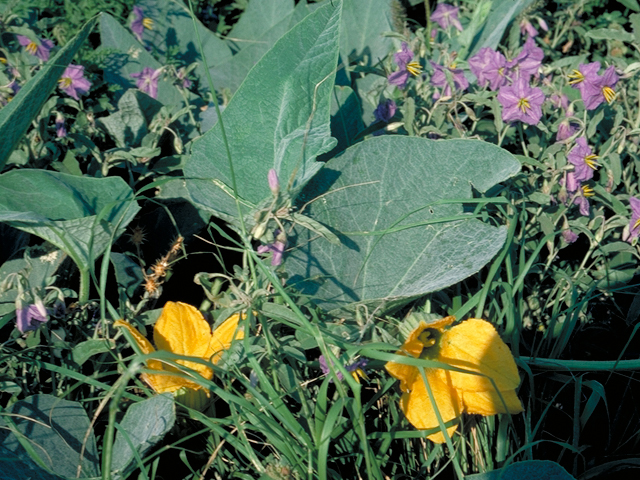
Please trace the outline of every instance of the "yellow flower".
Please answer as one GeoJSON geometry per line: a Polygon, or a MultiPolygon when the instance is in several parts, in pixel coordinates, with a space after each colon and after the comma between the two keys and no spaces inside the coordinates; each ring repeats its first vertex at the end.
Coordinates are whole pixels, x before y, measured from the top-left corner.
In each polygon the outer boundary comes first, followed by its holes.
{"type": "MultiPolygon", "coordinates": [[[[466,373],[438,368],[425,368],[424,372],[439,412],[444,423],[458,418],[463,413],[489,415],[500,413],[516,414],[524,410],[515,392],[519,379],[517,368],[511,352],[490,323],[481,319],[469,319],[449,329],[455,318],[450,316],[428,324],[423,321],[411,334],[397,354],[441,362],[463,370],[466,373]]],[[[399,404],[410,423],[419,429],[436,429],[439,424],[422,375],[422,369],[412,366],[389,361],[385,367],[390,374],[401,381],[402,396],[399,404]]],[[[426,437],[436,443],[443,443],[446,439],[441,431],[426,437]]],[[[452,435],[457,428],[457,424],[447,428],[447,434],[452,435]]]]}
{"type": "MultiPolygon", "coordinates": [[[[233,340],[244,338],[244,331],[237,329],[241,314],[234,314],[212,332],[208,323],[196,308],[184,303],[167,302],[154,327],[154,341],[158,350],[185,356],[195,357],[217,364],[222,356],[222,352],[230,347],[233,340]]],[[[203,402],[202,393],[203,387],[198,384],[183,377],[164,373],[159,374],[145,373],[140,377],[158,393],[183,393],[181,400],[188,406],[201,406],[203,402]]],[[[130,334],[142,353],[147,354],[157,351],[152,344],[135,328],[126,321],[119,320],[114,323],[114,327],[122,327],[130,334]]],[[[176,360],[177,363],[197,372],[203,377],[209,380],[213,377],[212,369],[202,364],[186,360],[176,360]]],[[[146,362],[149,369],[164,372],[174,372],[189,373],[153,358],[146,362]]],[[[205,389],[204,393],[208,398],[209,392],[205,389]]]]}

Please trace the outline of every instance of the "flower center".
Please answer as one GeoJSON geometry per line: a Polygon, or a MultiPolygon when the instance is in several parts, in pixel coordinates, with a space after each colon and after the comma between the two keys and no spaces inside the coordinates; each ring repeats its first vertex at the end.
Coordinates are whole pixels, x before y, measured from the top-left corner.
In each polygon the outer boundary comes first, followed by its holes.
{"type": "Polygon", "coordinates": [[[417,76],[421,74],[422,70],[422,68],[418,61],[413,61],[409,63],[408,63],[406,67],[407,71],[409,71],[412,75],[417,76]]]}
{"type": "Polygon", "coordinates": [[[68,77],[63,77],[59,79],[59,86],[62,88],[66,88],[70,87],[72,83],[72,79],[68,77]]]}
{"type": "Polygon", "coordinates": [[[30,42],[25,48],[27,52],[31,54],[31,55],[35,55],[38,46],[37,45],[35,42],[30,42]]]}
{"type": "Polygon", "coordinates": [[[418,340],[424,345],[423,349],[419,357],[423,359],[435,358],[437,354],[437,348],[433,348],[437,346],[441,333],[439,330],[431,328],[427,328],[418,336],[418,340]]]}
{"type": "Polygon", "coordinates": [[[583,74],[578,70],[573,70],[572,74],[568,74],[569,82],[567,82],[571,85],[574,85],[583,82],[585,78],[583,74]]]}
{"type": "Polygon", "coordinates": [[[153,29],[154,24],[153,19],[147,17],[142,20],[142,23],[144,27],[150,30],[154,30],[153,29]]]}
{"type": "Polygon", "coordinates": [[[589,197],[593,197],[595,194],[594,190],[589,186],[588,185],[584,185],[581,187],[583,196],[588,198],[589,197]]]}
{"type": "Polygon", "coordinates": [[[526,113],[529,108],[530,110],[530,104],[528,99],[526,98],[520,98],[518,102],[517,107],[523,112],[521,113],[526,113]]]}
{"type": "Polygon", "coordinates": [[[632,229],[633,230],[638,229],[636,228],[640,227],[640,218],[636,220],[632,229]]]}
{"type": "Polygon", "coordinates": [[[605,86],[603,87],[602,88],[602,92],[604,96],[606,101],[610,104],[614,99],[616,95],[614,90],[610,87],[609,86],[605,86]]]}
{"type": "Polygon", "coordinates": [[[593,154],[586,156],[584,159],[586,165],[587,165],[594,170],[596,170],[599,166],[597,162],[598,156],[593,154]]]}

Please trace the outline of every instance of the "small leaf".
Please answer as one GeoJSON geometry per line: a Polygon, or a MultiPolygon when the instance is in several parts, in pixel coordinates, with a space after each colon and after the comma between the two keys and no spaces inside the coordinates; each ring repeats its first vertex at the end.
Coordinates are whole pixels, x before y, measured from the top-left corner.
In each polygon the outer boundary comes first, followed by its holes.
{"type": "Polygon", "coordinates": [[[626,42],[632,42],[634,38],[633,34],[630,33],[623,30],[604,28],[599,29],[595,29],[587,31],[586,36],[595,40],[616,40],[626,42]]]}
{"type": "Polygon", "coordinates": [[[95,355],[109,351],[115,347],[115,342],[112,340],[108,341],[101,339],[91,339],[80,343],[72,349],[72,357],[74,362],[81,366],[90,358],[95,355]]]}
{"type": "Polygon", "coordinates": [[[125,469],[134,458],[134,453],[131,447],[141,456],[159,441],[168,433],[175,423],[175,403],[169,394],[155,395],[155,396],[134,404],[129,407],[118,427],[118,432],[113,447],[111,470],[120,471],[125,469]]]}

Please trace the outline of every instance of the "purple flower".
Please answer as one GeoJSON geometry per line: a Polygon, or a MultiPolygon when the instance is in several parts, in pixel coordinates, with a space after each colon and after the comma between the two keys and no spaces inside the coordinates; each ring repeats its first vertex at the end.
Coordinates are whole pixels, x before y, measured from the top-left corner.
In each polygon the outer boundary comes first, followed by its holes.
{"type": "Polygon", "coordinates": [[[610,66],[605,71],[603,75],[598,78],[595,88],[585,88],[581,93],[586,110],[592,110],[596,108],[605,101],[610,104],[615,97],[615,90],[612,88],[616,85],[619,78],[615,71],[615,66],[610,66]]]}
{"type": "Polygon", "coordinates": [[[569,161],[574,167],[573,173],[576,181],[581,182],[592,179],[593,177],[593,172],[598,166],[597,161],[598,157],[593,154],[593,150],[588,145],[585,137],[581,137],[576,140],[576,146],[573,147],[567,156],[569,161]]]}
{"type": "MultiPolygon", "coordinates": [[[[360,358],[353,363],[349,365],[344,366],[345,370],[351,373],[355,380],[359,382],[359,378],[367,378],[366,374],[364,370],[369,361],[365,358],[360,358]]],[[[327,361],[324,355],[320,355],[319,360],[320,368],[324,375],[328,375],[330,371],[327,361]]],[[[344,377],[340,371],[336,371],[336,375],[339,380],[343,380],[344,377]]]]}
{"type": "Polygon", "coordinates": [[[531,23],[528,19],[523,19],[520,23],[520,31],[522,35],[527,34],[529,38],[530,37],[534,37],[538,35],[538,31],[531,23]]]}
{"type": "Polygon", "coordinates": [[[579,89],[583,101],[587,110],[592,110],[596,108],[605,101],[609,103],[615,98],[615,92],[613,88],[616,84],[619,78],[613,66],[608,67],[602,76],[597,75],[600,68],[600,62],[596,61],[588,64],[582,64],[568,76],[570,85],[574,88],[579,89]]]}
{"type": "Polygon", "coordinates": [[[45,62],[49,59],[50,51],[55,45],[51,40],[45,39],[38,39],[38,42],[32,40],[28,37],[21,35],[17,35],[18,41],[21,46],[25,47],[25,50],[32,55],[34,55],[41,60],[45,62]]]}
{"type": "Polygon", "coordinates": [[[535,40],[530,37],[526,40],[521,52],[511,61],[506,64],[511,77],[514,81],[519,78],[524,78],[528,81],[532,75],[538,77],[538,71],[541,65],[544,54],[543,50],[536,46],[535,40]]]}
{"type": "Polygon", "coordinates": [[[590,207],[589,203],[588,198],[594,196],[595,194],[592,188],[587,185],[582,185],[578,191],[573,201],[573,203],[579,206],[579,210],[581,215],[585,216],[589,216],[590,212],[590,207]]]}
{"type": "Polygon", "coordinates": [[[532,88],[525,79],[519,78],[510,86],[504,86],[500,88],[497,97],[503,108],[502,115],[503,121],[510,122],[518,120],[531,125],[537,124],[540,120],[542,116],[542,111],[541,107],[544,100],[544,96],[543,91],[536,87],[532,88]]]}
{"type": "Polygon", "coordinates": [[[271,244],[265,245],[261,245],[257,248],[257,252],[262,254],[272,252],[273,254],[271,262],[271,266],[277,266],[282,263],[283,255],[286,245],[284,241],[277,240],[271,244]]]}
{"type": "Polygon", "coordinates": [[[640,232],[640,199],[634,197],[630,197],[629,201],[632,212],[632,216],[629,225],[629,236],[625,240],[631,244],[639,236],[640,232]]]}
{"type": "Polygon", "coordinates": [[[479,86],[485,86],[488,82],[490,87],[494,91],[507,84],[506,72],[506,66],[507,62],[505,57],[501,53],[494,50],[489,47],[484,47],[478,51],[478,53],[469,59],[469,65],[471,72],[477,77],[479,86]]]}
{"type": "Polygon", "coordinates": [[[21,306],[16,309],[16,313],[17,317],[16,322],[16,326],[21,333],[24,333],[28,331],[37,329],[37,324],[32,323],[35,322],[45,323],[48,319],[47,312],[41,300],[37,299],[35,304],[31,304],[27,309],[23,309],[21,306]]]}
{"type": "Polygon", "coordinates": [[[440,3],[434,11],[431,16],[431,20],[437,22],[442,29],[445,30],[450,26],[453,26],[460,31],[463,30],[462,26],[458,19],[458,8],[448,4],[440,3]]]}
{"type": "Polygon", "coordinates": [[[138,6],[133,6],[133,19],[131,25],[131,29],[138,41],[142,43],[142,35],[145,28],[152,30],[154,24],[152,19],[144,16],[142,8],[138,6]]]}
{"type": "Polygon", "coordinates": [[[177,75],[178,80],[180,80],[180,83],[183,88],[187,89],[191,87],[192,85],[192,81],[187,78],[186,77],[186,71],[184,67],[183,67],[178,70],[177,75]]]}
{"type": "Polygon", "coordinates": [[[579,126],[577,124],[573,123],[567,118],[563,119],[558,126],[556,138],[556,142],[563,142],[568,139],[572,137],[578,130],[579,126]]]}
{"type": "Polygon", "coordinates": [[[569,244],[574,243],[578,238],[578,234],[569,229],[562,231],[562,235],[565,242],[569,244]]]}
{"type": "Polygon", "coordinates": [[[64,117],[61,113],[57,113],[56,116],[55,125],[56,131],[56,135],[58,138],[62,138],[67,136],[67,131],[65,127],[65,121],[64,117]]]}
{"type": "MultiPolygon", "coordinates": [[[[442,94],[446,97],[450,97],[452,93],[451,85],[447,79],[447,76],[445,72],[445,67],[441,66],[430,60],[430,64],[435,69],[430,81],[433,86],[444,88],[442,94]]],[[[463,70],[450,67],[446,67],[446,68],[450,73],[452,77],[454,85],[459,90],[464,91],[469,85],[469,84],[464,74],[463,70]]],[[[437,91],[433,96],[434,99],[440,98],[440,95],[437,91]]]]}
{"type": "Polygon", "coordinates": [[[276,196],[278,195],[280,187],[279,181],[277,173],[275,169],[270,169],[268,173],[268,181],[269,187],[273,195],[276,196]]]}
{"type": "Polygon", "coordinates": [[[561,178],[560,184],[565,186],[567,192],[572,193],[576,192],[580,186],[580,182],[576,179],[575,174],[572,170],[566,174],[566,180],[561,178]]]}
{"type": "Polygon", "coordinates": [[[157,85],[159,76],[162,72],[162,68],[155,70],[148,67],[144,67],[143,71],[141,72],[131,74],[130,76],[137,79],[136,85],[141,91],[146,93],[153,98],[157,98],[157,91],[158,87],[157,85]]]}
{"type": "Polygon", "coordinates": [[[78,92],[82,95],[86,94],[89,90],[91,86],[91,82],[84,77],[84,66],[74,65],[70,64],[65,70],[58,82],[59,88],[76,100],[79,100],[78,92]]]}
{"type": "Polygon", "coordinates": [[[569,101],[567,96],[563,94],[557,94],[553,93],[549,98],[549,101],[553,104],[555,108],[561,108],[565,110],[565,111],[568,110],[569,105],[569,101]]]}
{"type": "Polygon", "coordinates": [[[373,114],[376,120],[380,122],[388,123],[396,113],[397,107],[395,101],[388,99],[380,102],[374,111],[373,114]]]}
{"type": "Polygon", "coordinates": [[[403,41],[401,51],[394,54],[394,59],[399,69],[388,76],[388,82],[392,85],[394,85],[401,89],[404,89],[408,80],[410,74],[417,76],[422,72],[420,64],[416,61],[412,61],[414,54],[408,47],[407,43],[403,41]]]}

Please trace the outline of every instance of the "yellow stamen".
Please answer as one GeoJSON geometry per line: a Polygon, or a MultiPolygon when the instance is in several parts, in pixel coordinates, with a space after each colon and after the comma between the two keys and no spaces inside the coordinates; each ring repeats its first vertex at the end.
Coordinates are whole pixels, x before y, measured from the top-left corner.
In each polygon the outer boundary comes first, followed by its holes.
{"type": "Polygon", "coordinates": [[[412,75],[417,76],[421,74],[422,72],[422,68],[418,61],[413,61],[409,63],[408,63],[406,67],[407,71],[409,71],[412,75]]]}
{"type": "Polygon", "coordinates": [[[456,68],[457,64],[456,62],[455,62],[451,64],[449,68],[454,69],[456,68]]]}
{"type": "Polygon", "coordinates": [[[527,109],[531,109],[529,101],[527,98],[522,98],[520,99],[519,100],[517,106],[521,109],[522,113],[526,113],[527,111],[527,109]]]}
{"type": "Polygon", "coordinates": [[[633,228],[631,229],[633,230],[638,229],[636,228],[640,227],[640,217],[634,224],[633,228]]]}
{"type": "Polygon", "coordinates": [[[68,88],[72,83],[72,79],[68,77],[63,77],[58,80],[58,82],[60,87],[63,88],[68,88]]]}
{"type": "Polygon", "coordinates": [[[7,64],[7,62],[6,58],[2,57],[0,57],[0,63],[5,64],[7,64]]]}
{"type": "Polygon", "coordinates": [[[588,185],[584,185],[580,188],[582,188],[582,192],[584,197],[593,197],[595,194],[594,190],[590,187],[588,185]]]}
{"type": "Polygon", "coordinates": [[[616,95],[615,91],[610,87],[606,86],[605,86],[603,87],[602,88],[602,92],[608,104],[612,104],[610,103],[615,99],[616,95]]]}
{"type": "Polygon", "coordinates": [[[34,42],[30,42],[25,48],[27,52],[31,54],[31,55],[35,55],[37,50],[38,45],[34,42]]]}
{"type": "Polygon", "coordinates": [[[596,155],[592,154],[587,156],[586,156],[584,160],[587,165],[594,170],[596,170],[597,169],[599,165],[597,161],[599,157],[596,155]]]}
{"type": "Polygon", "coordinates": [[[568,74],[569,82],[567,82],[571,85],[577,84],[583,82],[585,78],[583,74],[578,70],[573,70],[572,74],[568,74]]]}
{"type": "Polygon", "coordinates": [[[144,27],[150,30],[153,30],[154,23],[153,19],[147,17],[142,20],[142,23],[144,27]]]}
{"type": "Polygon", "coordinates": [[[365,380],[369,380],[368,376],[366,374],[363,369],[359,368],[351,372],[352,377],[359,383],[360,383],[360,378],[364,379],[365,380]]]}

